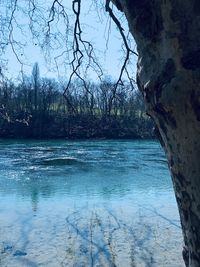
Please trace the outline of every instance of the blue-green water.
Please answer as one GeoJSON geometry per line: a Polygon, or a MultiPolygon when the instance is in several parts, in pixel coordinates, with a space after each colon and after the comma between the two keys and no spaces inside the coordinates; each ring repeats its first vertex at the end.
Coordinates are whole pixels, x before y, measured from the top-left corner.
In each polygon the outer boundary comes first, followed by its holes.
{"type": "Polygon", "coordinates": [[[183,266],[181,255],[182,240],[178,213],[165,157],[160,145],[156,142],[149,141],[44,141],[0,141],[0,215],[0,266],[103,266],[183,266]]]}

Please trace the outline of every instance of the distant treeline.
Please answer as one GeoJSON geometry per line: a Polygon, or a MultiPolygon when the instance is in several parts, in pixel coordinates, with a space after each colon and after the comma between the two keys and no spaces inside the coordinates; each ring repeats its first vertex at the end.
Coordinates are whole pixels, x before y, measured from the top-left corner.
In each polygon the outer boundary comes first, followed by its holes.
{"type": "Polygon", "coordinates": [[[63,93],[66,86],[52,79],[40,78],[38,65],[35,63],[31,77],[27,77],[21,82],[17,84],[7,80],[1,83],[0,88],[0,138],[63,138],[76,139],[85,138],[149,138],[153,137],[153,122],[145,114],[142,98],[139,92],[135,90],[129,85],[122,87],[115,88],[115,83],[107,78],[100,83],[87,82],[87,87],[86,89],[80,81],[74,81],[66,92],[64,97],[63,93]]]}

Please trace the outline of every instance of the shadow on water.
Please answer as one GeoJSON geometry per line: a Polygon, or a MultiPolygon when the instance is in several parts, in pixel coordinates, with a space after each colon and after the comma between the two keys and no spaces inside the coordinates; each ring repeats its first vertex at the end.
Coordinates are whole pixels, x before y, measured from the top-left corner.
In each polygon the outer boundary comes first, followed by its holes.
{"type": "MultiPolygon", "coordinates": [[[[165,262],[162,266],[171,266],[172,261],[174,267],[181,267],[181,253],[179,258],[174,251],[177,251],[177,240],[173,245],[170,236],[178,233],[176,225],[171,225],[171,230],[169,230],[170,222],[166,220],[166,227],[161,226],[163,222],[160,211],[156,212],[160,215],[154,214],[155,217],[152,221],[152,216],[144,216],[142,208],[135,210],[131,217],[127,217],[125,211],[118,209],[118,210],[108,207],[91,209],[87,206],[82,206],[81,208],[77,208],[73,211],[68,211],[65,217],[65,221],[60,229],[58,217],[58,223],[51,227],[45,228],[50,222],[48,217],[45,224],[43,220],[43,228],[38,228],[38,226],[33,219],[30,215],[18,214],[23,218],[20,229],[15,232],[18,239],[14,242],[8,242],[3,244],[0,255],[16,263],[27,266],[39,266],[37,262],[42,266],[75,266],[79,267],[94,266],[110,266],[115,267],[128,266],[132,267],[141,266],[148,267],[161,266],[160,257],[165,258],[165,262]],[[38,244],[34,249],[31,245],[34,232],[40,232],[42,236],[46,233],[46,243],[41,242],[40,235],[35,236],[34,244],[38,244]],[[62,240],[57,239],[59,234],[62,236],[62,240]],[[38,256],[34,262],[34,254],[38,256]],[[51,251],[50,255],[47,250],[51,251]],[[63,244],[63,239],[66,240],[63,244]]],[[[5,261],[1,256],[3,264],[5,261]]]]}
{"type": "MultiPolygon", "coordinates": [[[[14,142],[0,143],[1,158],[0,163],[1,172],[0,177],[0,197],[5,205],[1,207],[0,234],[0,265],[13,267],[18,266],[61,266],[86,267],[101,266],[110,267],[133,266],[155,267],[160,266],[161,258],[163,266],[170,267],[172,262],[174,267],[180,267],[181,257],[177,257],[177,247],[179,246],[181,252],[181,237],[179,222],[174,219],[174,213],[168,210],[162,209],[158,206],[159,199],[166,201],[163,205],[169,205],[172,194],[172,187],[163,153],[157,142],[122,141],[72,142],[14,142]]],[[[174,201],[171,206],[175,207],[174,201]]]]}

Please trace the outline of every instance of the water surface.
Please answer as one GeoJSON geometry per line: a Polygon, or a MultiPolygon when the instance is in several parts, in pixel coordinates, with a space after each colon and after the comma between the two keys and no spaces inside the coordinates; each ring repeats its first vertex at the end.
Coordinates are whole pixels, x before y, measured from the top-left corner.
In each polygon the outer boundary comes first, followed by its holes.
{"type": "Polygon", "coordinates": [[[118,266],[122,267],[135,266],[183,266],[181,255],[182,240],[178,213],[165,157],[159,143],[151,141],[108,141],[0,141],[0,213],[0,265],[5,266],[78,266],[118,266]]]}

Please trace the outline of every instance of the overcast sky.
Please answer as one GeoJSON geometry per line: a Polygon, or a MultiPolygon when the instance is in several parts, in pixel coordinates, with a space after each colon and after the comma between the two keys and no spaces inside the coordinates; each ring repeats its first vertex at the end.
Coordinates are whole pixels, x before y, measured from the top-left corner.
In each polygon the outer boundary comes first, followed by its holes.
{"type": "MultiPolygon", "coordinates": [[[[123,60],[122,45],[122,39],[113,22],[110,22],[108,15],[103,11],[99,9],[97,13],[97,7],[91,4],[91,0],[84,0],[82,6],[82,11],[80,19],[82,23],[83,37],[85,39],[92,42],[95,49],[95,53],[103,69],[105,75],[110,76],[114,78],[118,77],[123,60]]],[[[19,12],[15,14],[17,21],[22,26],[20,30],[15,27],[13,33],[14,39],[19,40],[23,43],[26,43],[22,52],[17,49],[16,50],[18,54],[18,59],[13,52],[11,47],[8,47],[5,57],[8,61],[8,65],[7,75],[10,77],[17,77],[21,67],[18,60],[19,58],[24,64],[23,69],[25,73],[29,74],[32,70],[32,66],[35,62],[39,63],[41,76],[52,77],[57,78],[58,72],[55,67],[54,57],[66,50],[65,45],[70,49],[71,43],[69,36],[69,42],[56,49],[50,50],[46,54],[46,62],[44,58],[44,54],[45,48],[41,53],[41,49],[36,39],[32,40],[30,35],[28,32],[28,27],[29,21],[24,14],[19,12]]],[[[57,61],[58,65],[59,75],[67,79],[71,71],[69,68],[68,64],[73,54],[67,59],[63,60],[64,57],[60,57],[57,61]]],[[[52,30],[63,34],[66,30],[62,21],[55,26],[52,22],[52,30]]],[[[66,8],[70,23],[73,28],[74,17],[71,11],[71,1],[68,1],[66,8]]],[[[131,72],[135,73],[135,63],[137,59],[133,55],[132,60],[133,64],[131,72]]],[[[88,71],[88,78],[96,79],[95,75],[92,71],[88,71]]],[[[44,28],[36,28],[40,33],[40,39],[45,38],[42,36],[44,28]]],[[[44,10],[44,15],[48,18],[48,12],[44,10]]],[[[135,48],[134,42],[132,40],[132,48],[135,48]]],[[[127,28],[124,21],[123,25],[126,30],[127,28]]],[[[51,1],[49,0],[46,2],[51,3],[51,1]]],[[[21,0],[17,0],[22,2],[21,0]]]]}

